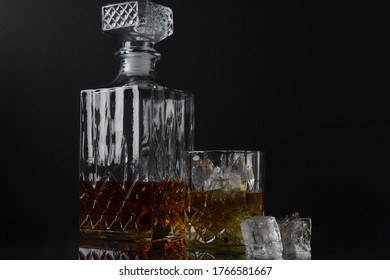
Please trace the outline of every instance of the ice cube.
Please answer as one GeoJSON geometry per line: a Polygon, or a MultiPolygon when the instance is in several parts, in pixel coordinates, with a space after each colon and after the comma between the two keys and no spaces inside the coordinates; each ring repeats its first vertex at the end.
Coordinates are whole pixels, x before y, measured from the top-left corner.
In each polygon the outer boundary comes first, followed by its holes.
{"type": "Polygon", "coordinates": [[[242,155],[238,155],[235,159],[232,165],[232,170],[236,171],[240,176],[243,180],[253,184],[254,178],[255,180],[253,169],[251,155],[245,155],[247,156],[242,155]]]}
{"type": "Polygon", "coordinates": [[[297,212],[289,216],[288,216],[278,223],[279,224],[283,246],[283,254],[288,255],[296,255],[301,257],[299,258],[307,258],[311,253],[311,244],[310,246],[311,238],[311,229],[312,227],[311,218],[301,218],[297,212]]]}
{"type": "Polygon", "coordinates": [[[227,193],[234,190],[238,190],[242,191],[244,190],[242,182],[240,175],[233,171],[229,168],[222,168],[216,167],[214,172],[211,176],[211,180],[210,189],[213,190],[220,189],[224,190],[225,193],[227,193]]]}
{"type": "Polygon", "coordinates": [[[211,160],[206,157],[202,159],[197,155],[195,155],[192,159],[194,162],[192,169],[192,183],[194,187],[198,190],[203,190],[201,191],[209,190],[212,180],[212,174],[219,171],[217,169],[220,169],[218,168],[214,168],[214,165],[211,160]]]}
{"type": "Polygon", "coordinates": [[[276,221],[275,217],[269,216],[254,216],[244,221],[240,224],[242,233],[246,248],[247,255],[253,255],[254,257],[274,259],[281,259],[283,249],[279,227],[276,221]]]}
{"type": "Polygon", "coordinates": [[[226,194],[233,190],[246,191],[246,186],[241,175],[245,176],[252,181],[253,173],[251,178],[250,171],[243,170],[242,163],[238,165],[240,155],[228,155],[222,154],[218,165],[214,165],[213,161],[205,155],[202,159],[199,155],[195,155],[191,158],[193,162],[192,167],[192,184],[196,191],[209,191],[222,189],[226,194]]]}

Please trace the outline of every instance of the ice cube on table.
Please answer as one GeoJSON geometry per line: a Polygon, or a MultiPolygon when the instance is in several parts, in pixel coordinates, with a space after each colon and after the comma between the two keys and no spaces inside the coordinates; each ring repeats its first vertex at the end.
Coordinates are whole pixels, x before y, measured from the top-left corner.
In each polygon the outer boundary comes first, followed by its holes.
{"type": "Polygon", "coordinates": [[[311,254],[311,233],[312,225],[311,218],[301,218],[297,212],[289,216],[288,216],[279,222],[279,226],[283,245],[283,254],[288,255],[298,255],[304,258],[311,254]]]}
{"type": "Polygon", "coordinates": [[[243,237],[246,248],[247,254],[256,257],[271,259],[281,259],[282,257],[283,246],[281,241],[281,237],[279,227],[276,221],[275,217],[269,216],[254,216],[244,221],[240,224],[243,237]]]}

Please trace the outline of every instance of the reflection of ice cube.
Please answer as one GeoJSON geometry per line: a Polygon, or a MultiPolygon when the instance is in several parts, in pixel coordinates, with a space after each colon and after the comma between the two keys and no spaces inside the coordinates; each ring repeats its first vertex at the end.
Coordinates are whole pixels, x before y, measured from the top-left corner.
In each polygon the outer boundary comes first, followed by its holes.
{"type": "Polygon", "coordinates": [[[256,216],[246,220],[241,223],[241,227],[242,233],[246,248],[247,254],[250,255],[275,259],[279,259],[282,257],[282,253],[283,249],[281,241],[281,237],[278,225],[274,217],[268,216],[256,216]]]}
{"type": "Polygon", "coordinates": [[[281,234],[283,244],[284,254],[289,255],[302,255],[304,258],[306,254],[310,256],[311,248],[310,242],[311,240],[311,228],[312,226],[310,218],[303,218],[299,217],[299,213],[295,213],[292,215],[284,219],[279,223],[281,234]]]}
{"type": "Polygon", "coordinates": [[[283,259],[286,260],[311,260],[311,254],[310,252],[307,252],[303,253],[287,254],[283,253],[283,259]]]}

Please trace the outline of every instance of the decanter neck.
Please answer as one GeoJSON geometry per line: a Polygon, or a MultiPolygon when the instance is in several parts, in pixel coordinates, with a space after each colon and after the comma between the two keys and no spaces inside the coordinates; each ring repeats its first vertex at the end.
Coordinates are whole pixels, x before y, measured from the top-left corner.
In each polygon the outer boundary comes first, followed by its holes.
{"type": "Polygon", "coordinates": [[[132,78],[132,80],[137,77],[144,79],[156,80],[155,64],[159,60],[161,55],[153,48],[153,44],[148,42],[124,42],[121,49],[115,54],[120,61],[120,66],[119,73],[116,79],[118,81],[123,81],[127,78],[132,78]]]}

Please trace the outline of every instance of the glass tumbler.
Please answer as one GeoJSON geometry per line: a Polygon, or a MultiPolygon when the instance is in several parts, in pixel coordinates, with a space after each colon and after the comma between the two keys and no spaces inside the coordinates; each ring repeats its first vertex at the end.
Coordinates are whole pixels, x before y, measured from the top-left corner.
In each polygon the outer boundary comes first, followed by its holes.
{"type": "Polygon", "coordinates": [[[245,249],[240,223],[251,217],[264,215],[264,172],[265,168],[264,153],[260,151],[211,150],[213,151],[194,151],[188,152],[186,161],[188,174],[185,186],[185,240],[188,248],[197,249],[211,249],[219,251],[239,249],[245,249]]]}

